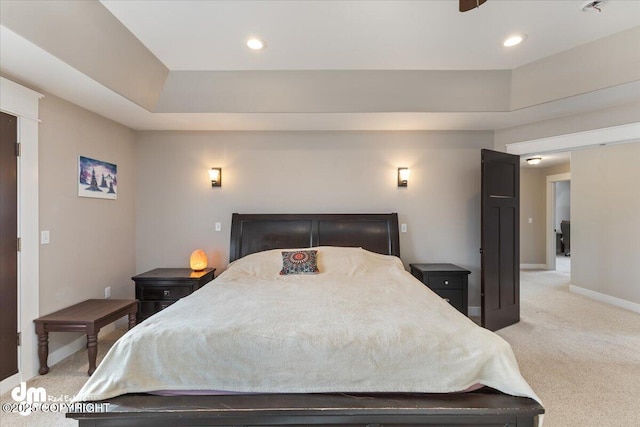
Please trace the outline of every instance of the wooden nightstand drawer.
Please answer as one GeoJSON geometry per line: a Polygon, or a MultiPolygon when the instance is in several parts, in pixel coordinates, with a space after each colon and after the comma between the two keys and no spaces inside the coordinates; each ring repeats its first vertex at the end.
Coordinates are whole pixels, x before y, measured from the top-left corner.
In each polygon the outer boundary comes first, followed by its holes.
{"type": "Polygon", "coordinates": [[[434,290],[433,291],[448,302],[454,307],[458,310],[462,312],[463,310],[463,295],[461,290],[434,290]]]}
{"type": "Polygon", "coordinates": [[[138,322],[139,323],[156,313],[166,308],[170,305],[178,300],[191,294],[204,286],[214,278],[215,269],[209,268],[202,271],[195,271],[185,268],[158,268],[135,276],[131,278],[135,283],[135,291],[136,297],[139,301],[138,322]]]}
{"type": "Polygon", "coordinates": [[[163,300],[174,301],[192,293],[192,286],[152,286],[148,285],[141,287],[141,294],[139,299],[144,300],[163,300]]]}
{"type": "Polygon", "coordinates": [[[448,300],[449,303],[465,315],[467,315],[468,307],[468,279],[469,271],[453,264],[443,263],[431,263],[427,264],[410,264],[411,274],[440,296],[448,300]]]}
{"type": "Polygon", "coordinates": [[[140,304],[138,314],[139,312],[140,317],[148,317],[155,313],[164,309],[177,301],[141,301],[140,304]]]}
{"type": "Polygon", "coordinates": [[[458,275],[455,276],[451,275],[443,275],[431,274],[428,279],[428,283],[423,282],[432,289],[461,289],[463,284],[462,276],[458,275]]]}

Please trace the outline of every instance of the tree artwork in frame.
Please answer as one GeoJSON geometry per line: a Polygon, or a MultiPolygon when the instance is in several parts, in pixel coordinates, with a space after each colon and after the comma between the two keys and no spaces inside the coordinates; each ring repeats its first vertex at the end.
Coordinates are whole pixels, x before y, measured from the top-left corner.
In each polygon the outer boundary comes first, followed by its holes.
{"type": "Polygon", "coordinates": [[[83,156],[79,156],[78,167],[78,197],[85,197],[117,200],[117,165],[83,156]]]}

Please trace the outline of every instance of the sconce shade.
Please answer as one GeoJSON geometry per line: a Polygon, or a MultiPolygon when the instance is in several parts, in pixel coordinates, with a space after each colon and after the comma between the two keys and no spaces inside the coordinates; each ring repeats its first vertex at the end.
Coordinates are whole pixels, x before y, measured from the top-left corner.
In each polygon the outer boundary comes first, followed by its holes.
{"type": "Polygon", "coordinates": [[[190,257],[190,268],[195,271],[200,271],[204,270],[207,266],[208,262],[207,256],[202,249],[198,249],[193,251],[190,257]]]}
{"type": "Polygon", "coordinates": [[[211,168],[209,171],[209,175],[211,180],[212,186],[213,187],[221,187],[221,168],[211,168]]]}
{"type": "Polygon", "coordinates": [[[398,187],[407,187],[408,185],[408,181],[411,173],[410,169],[405,167],[400,167],[402,168],[398,168],[398,187]]]}

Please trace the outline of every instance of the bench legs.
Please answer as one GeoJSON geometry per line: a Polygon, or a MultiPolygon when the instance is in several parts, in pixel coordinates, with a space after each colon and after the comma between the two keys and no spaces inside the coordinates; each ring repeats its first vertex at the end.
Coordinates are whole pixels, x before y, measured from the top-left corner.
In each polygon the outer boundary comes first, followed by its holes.
{"type": "MultiPolygon", "coordinates": [[[[38,373],[41,375],[45,375],[49,372],[48,361],[48,332],[43,330],[37,332],[38,340],[38,354],[40,366],[38,373]]],[[[89,363],[88,375],[92,375],[96,369],[97,349],[97,333],[91,335],[87,335],[87,344],[89,363]]]]}
{"type": "Polygon", "coordinates": [[[49,372],[49,368],[47,364],[48,354],[48,333],[43,327],[39,327],[39,324],[37,328],[38,344],[38,354],[40,366],[39,371],[39,375],[44,375],[49,372]]]}
{"type": "Polygon", "coordinates": [[[89,363],[88,375],[91,376],[96,369],[97,349],[97,342],[98,330],[95,334],[87,335],[87,344],[89,363]]]}
{"type": "Polygon", "coordinates": [[[128,315],[128,329],[132,329],[136,324],[137,303],[134,301],[128,307],[124,307],[118,311],[114,311],[111,318],[107,318],[105,322],[96,322],[74,321],[49,323],[44,319],[37,319],[33,321],[36,323],[36,332],[38,339],[38,354],[40,366],[39,371],[39,375],[45,375],[50,371],[47,363],[49,347],[48,346],[48,337],[49,331],[58,332],[85,332],[87,337],[87,342],[86,347],[88,351],[89,366],[88,375],[91,376],[96,369],[97,350],[98,334],[101,327],[116,320],[126,314],[128,315]]]}
{"type": "Polygon", "coordinates": [[[128,313],[128,330],[131,330],[135,325],[136,327],[136,311],[133,311],[128,313]]]}

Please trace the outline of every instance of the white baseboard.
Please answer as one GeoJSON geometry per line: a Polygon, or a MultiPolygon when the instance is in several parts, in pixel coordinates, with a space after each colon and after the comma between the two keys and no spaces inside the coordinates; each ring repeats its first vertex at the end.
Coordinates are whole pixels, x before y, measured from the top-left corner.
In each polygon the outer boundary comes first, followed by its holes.
{"type": "Polygon", "coordinates": [[[569,285],[570,292],[573,292],[587,297],[595,300],[619,307],[628,310],[638,313],[640,313],[640,304],[629,301],[594,291],[584,288],[579,287],[574,285],[569,285]]]}
{"type": "Polygon", "coordinates": [[[1,381],[0,382],[0,395],[6,393],[10,390],[11,390],[17,386],[20,385],[21,377],[20,373],[17,373],[1,381]]]}
{"type": "Polygon", "coordinates": [[[520,269],[531,270],[529,269],[540,270],[546,270],[548,269],[547,264],[520,264],[520,269]]]}
{"type": "Polygon", "coordinates": [[[468,316],[473,317],[480,317],[481,315],[481,307],[477,306],[469,306],[468,309],[468,316]]]}

